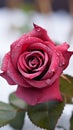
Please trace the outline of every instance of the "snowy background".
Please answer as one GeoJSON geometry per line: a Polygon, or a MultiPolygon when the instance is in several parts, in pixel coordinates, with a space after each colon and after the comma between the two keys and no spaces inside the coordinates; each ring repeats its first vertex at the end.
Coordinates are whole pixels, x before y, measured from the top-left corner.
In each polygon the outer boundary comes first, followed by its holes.
{"type": "MultiPolygon", "coordinates": [[[[70,32],[72,27],[73,29],[72,20],[73,20],[71,16],[65,12],[61,12],[46,14],[41,14],[37,12],[30,12],[27,14],[21,10],[17,9],[13,10],[6,8],[2,8],[4,9],[0,9],[0,64],[1,66],[2,59],[4,55],[8,50],[9,52],[10,44],[22,35],[22,31],[23,32],[25,33],[27,29],[26,28],[32,29],[33,27],[33,22],[43,27],[47,30],[50,37],[55,41],[60,43],[60,44],[66,41],[67,42],[69,42],[70,46],[70,50],[73,50],[73,34],[71,37],[70,32]],[[23,31],[20,30],[23,28],[23,31]]],[[[6,81],[2,78],[0,76],[0,101],[8,102],[8,95],[15,90],[16,90],[16,86],[9,86],[6,81]]],[[[69,130],[70,125],[69,122],[70,117],[73,110],[73,105],[66,105],[62,116],[58,122],[58,124],[60,124],[67,130],[69,130]]],[[[28,117],[26,113],[25,127],[24,125],[23,130],[44,130],[39,128],[38,128],[31,123],[28,118],[28,117]]],[[[64,73],[69,74],[73,76],[72,67],[73,69],[73,56],[70,61],[70,63],[68,67],[65,71],[64,73]]],[[[14,130],[8,125],[1,128],[0,129],[1,130],[14,130]]],[[[55,130],[59,130],[57,127],[55,130]]],[[[64,129],[59,129],[62,130],[64,129]]]]}

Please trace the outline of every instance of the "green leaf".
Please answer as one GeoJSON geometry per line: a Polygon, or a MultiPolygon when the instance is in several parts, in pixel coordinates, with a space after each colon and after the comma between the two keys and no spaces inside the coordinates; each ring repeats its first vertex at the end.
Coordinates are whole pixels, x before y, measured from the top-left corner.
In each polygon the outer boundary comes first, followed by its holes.
{"type": "Polygon", "coordinates": [[[24,122],[25,112],[23,111],[18,111],[15,118],[10,122],[10,126],[16,129],[17,130],[21,130],[23,126],[24,122]]]}
{"type": "Polygon", "coordinates": [[[9,97],[9,102],[13,105],[21,109],[26,109],[27,105],[23,100],[19,98],[13,93],[11,93],[9,97]]]}
{"type": "Polygon", "coordinates": [[[72,114],[70,121],[70,130],[73,130],[73,111],[72,114]]]}
{"type": "Polygon", "coordinates": [[[52,130],[54,130],[55,126],[56,126],[57,122],[61,115],[63,111],[65,103],[64,102],[60,102],[62,103],[55,101],[56,102],[51,101],[53,102],[49,102],[48,114],[50,118],[49,120],[50,128],[52,130]]]}
{"type": "Polygon", "coordinates": [[[41,128],[43,128],[49,130],[54,130],[54,129],[59,118],[63,110],[64,106],[64,102],[59,103],[59,102],[54,101],[50,101],[50,102],[39,104],[35,106],[28,106],[28,115],[30,119],[32,122],[33,123],[37,126],[41,128]]]}
{"type": "Polygon", "coordinates": [[[0,127],[1,127],[7,124],[14,118],[15,118],[16,114],[16,110],[10,105],[2,102],[0,102],[0,127]]]}
{"type": "Polygon", "coordinates": [[[66,97],[66,103],[73,103],[72,101],[73,93],[73,77],[69,76],[70,75],[65,75],[68,80],[65,79],[61,77],[60,80],[60,87],[61,93],[64,94],[62,95],[66,97]]]}
{"type": "Polygon", "coordinates": [[[23,126],[24,122],[24,120],[26,109],[27,106],[25,102],[16,96],[15,93],[11,93],[9,97],[9,100],[10,104],[14,106],[14,107],[18,109],[16,116],[10,123],[10,127],[11,126],[17,130],[21,130],[23,126]]]}

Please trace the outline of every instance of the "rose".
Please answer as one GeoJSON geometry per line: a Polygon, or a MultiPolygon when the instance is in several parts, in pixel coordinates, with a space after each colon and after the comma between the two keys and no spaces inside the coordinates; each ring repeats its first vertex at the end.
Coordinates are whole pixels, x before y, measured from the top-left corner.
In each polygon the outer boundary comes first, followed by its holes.
{"type": "Polygon", "coordinates": [[[66,43],[64,43],[60,45],[56,45],[48,36],[46,30],[39,26],[34,24],[34,29],[29,33],[25,34],[11,45],[10,52],[7,53],[4,58],[3,61],[1,69],[3,71],[0,75],[7,80],[10,85],[14,85],[17,84],[18,86],[16,91],[16,95],[21,98],[29,104],[32,105],[36,105],[34,104],[40,103],[51,100],[55,100],[62,101],[62,98],[59,89],[59,80],[60,76],[65,68],[68,66],[70,57],[73,53],[73,52],[68,51],[69,45],[66,43]]]}

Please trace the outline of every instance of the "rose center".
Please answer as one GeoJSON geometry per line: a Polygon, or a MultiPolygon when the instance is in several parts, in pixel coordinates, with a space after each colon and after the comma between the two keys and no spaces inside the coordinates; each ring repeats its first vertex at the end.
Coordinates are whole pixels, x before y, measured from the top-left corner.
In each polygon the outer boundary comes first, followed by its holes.
{"type": "Polygon", "coordinates": [[[33,56],[33,58],[32,56],[29,60],[29,65],[31,68],[35,68],[38,67],[39,62],[37,58],[33,56]]]}

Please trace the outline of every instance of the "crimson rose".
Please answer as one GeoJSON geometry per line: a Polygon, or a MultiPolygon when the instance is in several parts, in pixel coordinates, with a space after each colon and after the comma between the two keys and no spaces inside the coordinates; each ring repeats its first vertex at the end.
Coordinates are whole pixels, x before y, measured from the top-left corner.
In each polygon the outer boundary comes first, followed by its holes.
{"type": "Polygon", "coordinates": [[[62,98],[60,94],[59,87],[59,80],[60,76],[65,68],[68,66],[70,57],[73,53],[73,52],[68,51],[69,45],[66,43],[64,43],[60,45],[56,45],[48,36],[46,30],[39,26],[34,24],[34,29],[29,33],[25,34],[11,45],[10,52],[8,52],[5,56],[3,60],[2,66],[1,70],[2,68],[3,73],[0,74],[1,76],[7,80],[10,85],[14,85],[17,84],[18,86],[16,93],[18,97],[19,97],[26,101],[28,104],[33,105],[47,101],[56,99],[54,100],[62,101],[62,98]]]}

